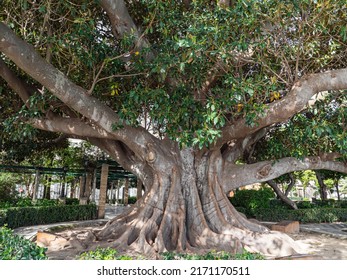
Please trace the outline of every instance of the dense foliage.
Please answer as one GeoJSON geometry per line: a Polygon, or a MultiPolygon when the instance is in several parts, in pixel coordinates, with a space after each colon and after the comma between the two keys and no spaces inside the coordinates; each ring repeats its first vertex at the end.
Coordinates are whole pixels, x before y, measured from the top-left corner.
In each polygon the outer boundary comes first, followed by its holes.
{"type": "Polygon", "coordinates": [[[260,221],[264,221],[279,222],[285,220],[298,221],[302,223],[324,223],[343,222],[347,222],[347,208],[318,208],[304,209],[292,210],[280,208],[271,208],[269,209],[258,209],[255,213],[255,218],[260,221]]]}
{"type": "Polygon", "coordinates": [[[62,202],[57,199],[38,199],[34,201],[32,199],[28,198],[13,198],[15,199],[1,203],[0,201],[0,209],[4,208],[17,207],[23,207],[38,206],[36,207],[45,206],[53,206],[65,204],[66,205],[78,205],[79,203],[79,199],[75,198],[65,198],[65,203],[62,202]]]}
{"type": "Polygon", "coordinates": [[[39,247],[34,243],[24,238],[13,233],[13,230],[6,228],[8,227],[2,226],[4,227],[0,227],[0,260],[42,260],[47,259],[45,253],[47,249],[42,247],[39,247]]]}
{"type": "MultiPolygon", "coordinates": [[[[234,1],[230,8],[224,10],[215,0],[206,5],[205,1],[192,1],[189,10],[184,4],[173,1],[127,1],[130,13],[151,44],[150,48],[136,49],[136,37],[129,34],[114,41],[110,23],[98,6],[98,1],[76,1],[68,2],[57,0],[34,3],[27,1],[3,1],[0,17],[25,40],[34,46],[73,81],[89,89],[93,94],[112,108],[127,124],[142,125],[163,137],[167,135],[187,145],[197,144],[201,146],[211,144],[219,135],[224,125],[243,117],[253,127],[268,104],[286,95],[295,81],[307,74],[329,69],[335,69],[346,64],[346,46],[347,38],[345,1],[258,1],[254,0],[234,1]],[[214,85],[204,86],[210,73],[218,76],[217,80],[210,81],[214,85]]],[[[283,155],[287,153],[280,135],[283,130],[294,136],[291,142],[294,147],[300,142],[299,150],[293,148],[291,153],[299,156],[319,146],[329,151],[334,140],[334,149],[344,152],[346,133],[340,124],[346,118],[346,111],[343,105],[346,101],[344,92],[332,92],[312,108],[284,124],[273,128],[274,135],[267,142],[270,150],[283,155]]],[[[44,92],[37,91],[30,99],[30,108],[12,109],[10,105],[2,118],[7,132],[14,138],[16,132],[35,138],[30,129],[23,121],[26,117],[39,115],[51,104],[57,104],[55,98],[44,88],[44,92]]],[[[3,92],[10,91],[5,84],[0,86],[3,92]]],[[[54,112],[63,110],[56,106],[54,112]]]]}
{"type": "Polygon", "coordinates": [[[258,190],[256,189],[249,189],[237,190],[234,195],[234,196],[230,198],[230,202],[236,207],[241,207],[245,209],[246,209],[247,214],[251,216],[258,210],[256,209],[265,208],[269,208],[270,206],[270,200],[274,198],[275,198],[275,194],[272,189],[271,189],[267,187],[263,187],[258,190]]]}
{"type": "Polygon", "coordinates": [[[62,205],[52,206],[18,207],[8,208],[0,211],[0,224],[7,224],[11,228],[15,228],[24,226],[44,224],[54,223],[68,221],[87,220],[91,220],[96,218],[97,211],[97,207],[93,203],[88,205],[62,205]]]}
{"type": "MultiPolygon", "coordinates": [[[[204,254],[197,255],[199,254],[180,253],[168,252],[160,254],[160,259],[167,260],[261,260],[265,258],[262,255],[245,251],[241,253],[233,254],[226,252],[221,251],[219,252],[212,251],[204,254]]],[[[109,248],[97,248],[96,250],[85,252],[80,255],[77,259],[84,260],[131,260],[146,259],[142,256],[134,257],[124,255],[120,255],[115,249],[109,248]]]]}
{"type": "Polygon", "coordinates": [[[163,253],[161,257],[165,260],[261,260],[265,258],[261,255],[256,253],[252,253],[245,251],[241,253],[232,254],[227,252],[219,251],[221,252],[212,251],[201,255],[184,253],[185,254],[176,254],[171,252],[163,253]]]}
{"type": "Polygon", "coordinates": [[[134,258],[129,256],[121,255],[120,256],[116,249],[111,248],[100,248],[100,247],[96,249],[95,250],[82,253],[78,258],[78,259],[83,260],[133,260],[134,258]]]}
{"type": "Polygon", "coordinates": [[[17,195],[17,193],[15,189],[15,184],[18,183],[18,179],[8,175],[9,174],[1,174],[0,172],[0,205],[9,201],[11,201],[15,199],[17,195]]]}

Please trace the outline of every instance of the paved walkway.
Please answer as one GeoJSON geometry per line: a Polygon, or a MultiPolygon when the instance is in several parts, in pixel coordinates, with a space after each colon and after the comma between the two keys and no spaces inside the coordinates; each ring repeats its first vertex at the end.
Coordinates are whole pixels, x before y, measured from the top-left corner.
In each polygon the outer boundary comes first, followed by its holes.
{"type": "Polygon", "coordinates": [[[325,234],[338,238],[345,239],[347,239],[347,223],[322,223],[320,224],[301,224],[300,226],[300,230],[303,231],[316,233],[325,234]]]}
{"type": "MultiPolygon", "coordinates": [[[[44,225],[31,226],[18,228],[14,230],[15,233],[23,236],[28,239],[33,239],[38,231],[43,231],[47,230],[51,228],[58,228],[79,227],[98,226],[102,226],[109,220],[123,212],[126,206],[121,206],[107,205],[105,212],[105,219],[92,220],[84,221],[66,222],[44,225]]],[[[321,224],[300,224],[300,231],[310,232],[322,234],[326,234],[330,236],[343,239],[347,239],[347,223],[325,223],[321,224]]]]}
{"type": "Polygon", "coordinates": [[[121,206],[107,205],[105,211],[105,218],[103,219],[92,220],[82,221],[72,221],[57,223],[41,225],[27,226],[14,229],[14,232],[19,235],[23,236],[28,239],[33,239],[36,235],[38,231],[45,231],[54,228],[58,229],[61,228],[67,228],[72,227],[70,228],[78,227],[101,226],[105,224],[109,220],[123,212],[126,206],[121,206]]]}

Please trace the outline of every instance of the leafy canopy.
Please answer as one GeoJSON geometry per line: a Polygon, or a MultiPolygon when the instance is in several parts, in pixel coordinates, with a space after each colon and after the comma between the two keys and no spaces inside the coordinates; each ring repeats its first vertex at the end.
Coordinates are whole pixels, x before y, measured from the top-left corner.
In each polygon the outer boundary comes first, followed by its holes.
{"type": "MultiPolygon", "coordinates": [[[[347,23],[347,9],[345,0],[295,0],[277,1],[243,0],[233,1],[231,8],[220,8],[216,1],[193,0],[189,9],[180,1],[158,1],[148,0],[126,1],[133,19],[150,43],[150,48],[138,49],[133,33],[119,40],[112,32],[108,19],[96,1],[77,1],[45,0],[37,2],[23,0],[15,2],[4,0],[0,6],[0,20],[4,21],[24,39],[30,43],[73,81],[87,89],[90,93],[110,106],[127,124],[142,125],[159,136],[178,140],[183,145],[197,145],[201,147],[213,143],[220,134],[223,126],[243,117],[250,126],[257,126],[257,117],[261,115],[268,104],[282,98],[289,92],[295,81],[308,74],[341,67],[346,64],[347,23]],[[153,59],[148,59],[148,52],[154,53],[153,59]]],[[[324,99],[306,112],[295,117],[287,123],[273,129],[275,133],[265,144],[275,153],[302,155],[318,145],[321,150],[346,150],[346,132],[342,125],[346,115],[346,96],[341,92],[329,92],[324,99]],[[284,130],[294,136],[293,149],[285,150],[284,130]],[[324,107],[329,101],[332,107],[324,107]]],[[[51,106],[56,113],[64,114],[60,106],[54,106],[55,97],[26,77],[27,82],[38,89],[32,98],[30,107],[17,110],[14,117],[8,119],[9,112],[5,113],[1,120],[7,119],[6,127],[21,127],[24,134],[22,119],[41,114],[44,107],[51,106]]],[[[0,90],[8,92],[6,85],[0,84],[0,90]]]]}

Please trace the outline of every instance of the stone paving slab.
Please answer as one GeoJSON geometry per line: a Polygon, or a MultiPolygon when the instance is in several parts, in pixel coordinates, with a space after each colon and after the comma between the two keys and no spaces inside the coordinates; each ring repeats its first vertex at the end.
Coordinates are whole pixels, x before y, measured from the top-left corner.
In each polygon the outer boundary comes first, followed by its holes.
{"type": "Polygon", "coordinates": [[[52,228],[67,228],[72,227],[70,228],[81,227],[92,227],[101,226],[107,223],[111,219],[122,213],[128,206],[123,206],[107,205],[105,213],[105,218],[103,219],[92,220],[80,221],[72,221],[64,222],[49,224],[41,225],[37,225],[22,227],[14,229],[14,233],[25,237],[26,238],[31,240],[36,237],[37,231],[46,231],[52,228]]]}

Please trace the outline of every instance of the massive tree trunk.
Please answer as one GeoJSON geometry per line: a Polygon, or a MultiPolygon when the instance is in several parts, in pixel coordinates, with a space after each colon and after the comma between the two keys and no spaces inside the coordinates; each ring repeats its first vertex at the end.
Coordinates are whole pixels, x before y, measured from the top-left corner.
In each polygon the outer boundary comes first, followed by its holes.
{"type": "Polygon", "coordinates": [[[223,168],[220,154],[212,153],[199,159],[191,149],[176,152],[175,158],[167,159],[168,162],[174,162],[169,170],[153,170],[151,185],[145,185],[146,191],[142,199],[138,201],[135,205],[124,213],[110,221],[106,225],[98,234],[99,240],[110,240],[116,248],[130,246],[134,249],[147,254],[174,250],[179,251],[199,249],[216,250],[223,250],[233,252],[240,252],[243,248],[251,251],[273,256],[288,255],[295,253],[295,243],[286,235],[269,231],[266,227],[249,221],[237,212],[228,199],[218,178],[223,168]]]}

